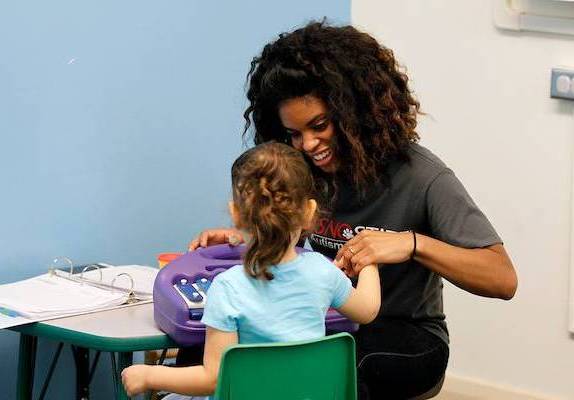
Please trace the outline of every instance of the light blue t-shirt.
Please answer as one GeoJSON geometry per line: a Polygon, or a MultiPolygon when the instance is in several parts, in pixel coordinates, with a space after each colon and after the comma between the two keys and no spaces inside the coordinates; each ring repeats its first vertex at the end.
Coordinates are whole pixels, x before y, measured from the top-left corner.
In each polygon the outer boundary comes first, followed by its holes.
{"type": "Polygon", "coordinates": [[[325,315],[329,307],[337,308],[343,305],[347,300],[352,288],[351,281],[323,255],[313,252],[305,252],[297,256],[294,260],[273,266],[269,270],[275,278],[270,281],[255,279],[247,274],[242,265],[235,266],[215,277],[209,290],[202,320],[205,325],[224,331],[238,331],[239,343],[280,342],[315,339],[325,335],[325,315]]]}

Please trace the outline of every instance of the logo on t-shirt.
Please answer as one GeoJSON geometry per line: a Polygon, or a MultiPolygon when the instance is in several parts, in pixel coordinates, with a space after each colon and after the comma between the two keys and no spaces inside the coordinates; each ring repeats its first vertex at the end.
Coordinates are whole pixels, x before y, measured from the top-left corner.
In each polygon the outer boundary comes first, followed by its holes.
{"type": "Polygon", "coordinates": [[[346,241],[351,239],[363,230],[384,231],[391,231],[384,228],[360,225],[353,226],[347,223],[326,218],[319,219],[317,228],[314,233],[310,235],[310,240],[319,245],[332,249],[338,249],[342,247],[346,241]]]}
{"type": "Polygon", "coordinates": [[[354,237],[353,231],[351,229],[347,228],[345,228],[344,230],[343,228],[342,235],[343,237],[348,240],[354,237]]]}

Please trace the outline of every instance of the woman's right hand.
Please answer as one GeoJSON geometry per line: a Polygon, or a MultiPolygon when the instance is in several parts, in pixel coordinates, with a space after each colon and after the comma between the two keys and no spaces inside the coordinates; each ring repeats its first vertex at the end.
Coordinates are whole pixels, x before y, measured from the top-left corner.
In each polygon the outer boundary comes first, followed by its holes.
{"type": "Polygon", "coordinates": [[[213,245],[226,243],[234,246],[245,242],[242,234],[239,230],[231,228],[216,228],[202,231],[199,235],[190,242],[188,246],[188,251],[193,251],[200,247],[207,247],[213,245]]]}

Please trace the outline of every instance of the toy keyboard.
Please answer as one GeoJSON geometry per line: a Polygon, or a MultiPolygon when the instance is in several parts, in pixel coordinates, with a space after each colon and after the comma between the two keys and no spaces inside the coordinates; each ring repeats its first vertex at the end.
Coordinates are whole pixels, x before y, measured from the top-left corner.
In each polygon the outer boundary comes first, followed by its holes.
{"type": "MultiPolygon", "coordinates": [[[[159,327],[181,346],[189,346],[203,343],[205,336],[205,326],[200,321],[203,314],[203,308],[212,279],[218,274],[235,265],[241,264],[240,253],[244,246],[215,245],[184,254],[161,269],[156,278],[153,291],[154,307],[154,318],[159,327]]],[[[358,325],[350,321],[333,309],[329,309],[326,316],[326,327],[328,331],[335,332],[345,331],[352,332],[357,329],[358,325]]],[[[298,252],[307,251],[298,247],[298,252]]]]}

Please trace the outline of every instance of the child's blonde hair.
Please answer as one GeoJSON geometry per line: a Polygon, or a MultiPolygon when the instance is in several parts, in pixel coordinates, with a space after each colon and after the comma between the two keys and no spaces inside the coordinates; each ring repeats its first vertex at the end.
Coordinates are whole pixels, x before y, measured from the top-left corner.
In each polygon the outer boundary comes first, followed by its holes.
{"type": "Polygon", "coordinates": [[[304,227],[307,222],[308,200],[313,197],[314,183],[310,170],[301,153],[293,148],[284,144],[273,142],[268,142],[249,149],[236,160],[232,167],[232,180],[233,196],[239,224],[238,228],[246,230],[250,235],[244,259],[244,265],[248,274],[254,277],[270,280],[274,278],[267,269],[281,260],[293,240],[293,233],[304,227]]]}

